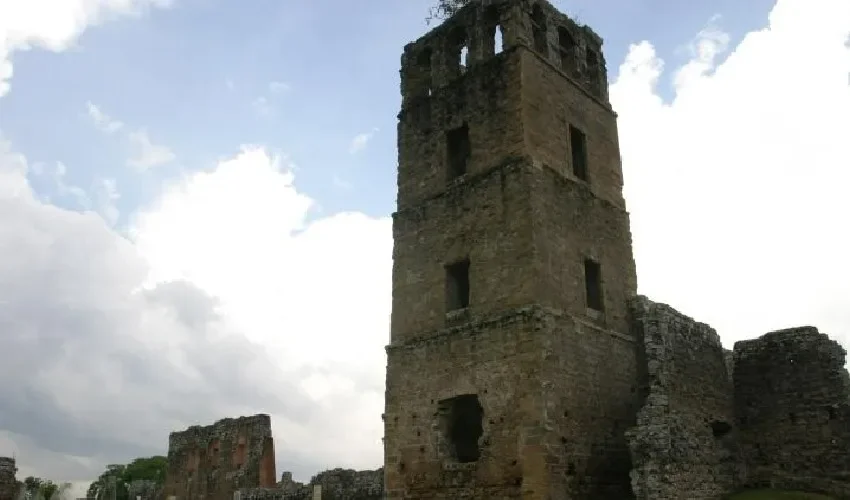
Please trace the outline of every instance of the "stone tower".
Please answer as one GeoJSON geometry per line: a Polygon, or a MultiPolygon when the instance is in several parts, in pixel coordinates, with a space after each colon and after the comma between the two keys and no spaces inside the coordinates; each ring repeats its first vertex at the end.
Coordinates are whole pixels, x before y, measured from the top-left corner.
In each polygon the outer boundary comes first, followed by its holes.
{"type": "Polygon", "coordinates": [[[637,292],[628,215],[624,204],[616,116],[609,103],[602,41],[590,28],[578,25],[543,0],[474,0],[454,16],[405,48],[401,62],[402,107],[398,127],[398,208],[394,216],[393,304],[387,374],[385,421],[385,485],[388,499],[503,499],[629,499],[629,456],[623,431],[634,423],[639,394],[636,344],[629,327],[628,302],[637,292]]]}
{"type": "Polygon", "coordinates": [[[17,496],[19,488],[19,484],[16,479],[17,468],[15,459],[8,457],[0,457],[0,500],[17,500],[17,496]]]}

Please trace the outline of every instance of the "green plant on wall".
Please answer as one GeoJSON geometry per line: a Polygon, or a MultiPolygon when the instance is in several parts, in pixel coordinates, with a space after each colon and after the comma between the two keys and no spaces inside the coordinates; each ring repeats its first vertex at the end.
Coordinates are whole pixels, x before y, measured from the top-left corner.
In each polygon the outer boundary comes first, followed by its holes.
{"type": "Polygon", "coordinates": [[[428,24],[434,21],[441,21],[451,16],[468,3],[471,0],[438,0],[438,4],[430,8],[429,16],[425,19],[428,24]]]}

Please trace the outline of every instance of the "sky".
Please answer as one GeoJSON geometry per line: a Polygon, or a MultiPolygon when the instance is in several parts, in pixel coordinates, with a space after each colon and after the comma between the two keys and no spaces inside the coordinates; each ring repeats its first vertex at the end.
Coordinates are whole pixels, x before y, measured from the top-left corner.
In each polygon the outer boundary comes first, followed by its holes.
{"type": "MultiPolygon", "coordinates": [[[[0,379],[0,455],[16,455],[20,477],[35,475],[85,486],[109,464],[166,452],[168,432],[230,416],[271,413],[279,473],[288,469],[301,481],[328,467],[380,467],[385,357],[389,328],[392,252],[391,214],[395,207],[396,123],[400,101],[398,69],[403,45],[423,35],[430,0],[243,0],[1,0],[0,5],[0,379]]],[[[554,5],[593,27],[604,39],[612,105],[618,113],[627,205],[631,215],[639,292],[715,327],[726,345],[781,328],[809,324],[850,346],[850,196],[850,2],[843,0],[722,0],[695,2],[676,0],[561,0],[554,5]]]]}

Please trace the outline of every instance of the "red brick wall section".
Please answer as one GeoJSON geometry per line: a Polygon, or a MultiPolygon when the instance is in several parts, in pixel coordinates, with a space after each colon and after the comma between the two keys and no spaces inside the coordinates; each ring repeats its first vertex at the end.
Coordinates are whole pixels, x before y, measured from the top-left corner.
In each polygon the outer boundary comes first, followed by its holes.
{"type": "Polygon", "coordinates": [[[169,436],[168,468],[164,491],[165,498],[174,497],[180,500],[232,500],[234,492],[241,488],[255,488],[274,484],[275,472],[274,451],[270,420],[269,415],[259,414],[253,416],[223,419],[209,426],[193,426],[182,432],[174,432],[169,436]]]}

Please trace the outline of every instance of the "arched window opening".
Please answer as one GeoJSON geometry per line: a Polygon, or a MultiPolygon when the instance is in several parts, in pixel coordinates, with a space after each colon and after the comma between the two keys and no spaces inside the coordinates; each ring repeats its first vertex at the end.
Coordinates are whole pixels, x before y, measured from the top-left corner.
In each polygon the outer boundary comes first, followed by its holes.
{"type": "Polygon", "coordinates": [[[500,22],[501,17],[498,8],[491,6],[486,9],[484,16],[484,21],[487,27],[487,41],[484,47],[484,58],[499,54],[503,51],[504,30],[500,22]]]}
{"type": "Polygon", "coordinates": [[[449,39],[449,52],[451,60],[450,64],[457,72],[461,74],[465,72],[470,63],[468,39],[466,31],[461,28],[456,28],[449,39]]]}
{"type": "Polygon", "coordinates": [[[586,51],[586,62],[587,70],[590,75],[595,78],[598,74],[599,70],[599,58],[597,53],[592,49],[588,48],[586,51]]]}
{"type": "Polygon", "coordinates": [[[423,94],[430,96],[432,91],[432,77],[431,73],[432,55],[432,51],[430,48],[426,48],[417,55],[415,63],[418,84],[423,94]]]}
{"type": "Polygon", "coordinates": [[[575,51],[576,45],[575,40],[567,28],[563,27],[558,27],[558,35],[559,53],[562,70],[566,73],[571,74],[575,72],[575,51]]]}
{"type": "Polygon", "coordinates": [[[547,30],[547,21],[543,10],[539,4],[535,4],[532,10],[531,22],[532,26],[532,36],[535,50],[541,53],[544,57],[548,57],[548,46],[546,28],[547,30]]]}
{"type": "Polygon", "coordinates": [[[597,89],[600,81],[600,68],[599,57],[596,51],[587,47],[585,57],[586,62],[587,80],[592,88],[597,89]]]}

